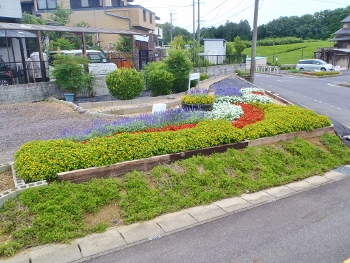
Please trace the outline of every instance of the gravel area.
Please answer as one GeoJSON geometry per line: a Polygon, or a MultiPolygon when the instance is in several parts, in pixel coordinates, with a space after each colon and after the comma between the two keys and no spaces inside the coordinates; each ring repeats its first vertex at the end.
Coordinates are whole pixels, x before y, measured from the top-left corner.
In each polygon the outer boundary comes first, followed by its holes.
{"type": "Polygon", "coordinates": [[[21,103],[0,105],[0,163],[6,163],[14,160],[14,155],[21,145],[32,140],[44,140],[55,136],[59,136],[61,131],[65,128],[80,129],[84,129],[91,126],[97,117],[93,115],[80,113],[76,111],[66,103],[43,101],[44,102],[28,103],[21,103]]]}

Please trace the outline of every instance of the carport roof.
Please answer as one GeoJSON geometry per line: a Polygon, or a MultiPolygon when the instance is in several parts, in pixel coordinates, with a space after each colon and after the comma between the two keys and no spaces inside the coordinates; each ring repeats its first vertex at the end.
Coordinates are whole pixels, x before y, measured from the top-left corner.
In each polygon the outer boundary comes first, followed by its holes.
{"type": "Polygon", "coordinates": [[[33,33],[21,30],[6,30],[0,29],[0,37],[17,38],[35,38],[38,37],[34,34],[33,33]]]}
{"type": "Polygon", "coordinates": [[[132,32],[134,31],[125,30],[109,29],[99,28],[77,27],[58,26],[48,25],[25,24],[11,23],[0,23],[0,30],[4,30],[37,31],[48,31],[76,33],[94,33],[109,34],[132,35],[143,35],[146,33],[132,32]]]}

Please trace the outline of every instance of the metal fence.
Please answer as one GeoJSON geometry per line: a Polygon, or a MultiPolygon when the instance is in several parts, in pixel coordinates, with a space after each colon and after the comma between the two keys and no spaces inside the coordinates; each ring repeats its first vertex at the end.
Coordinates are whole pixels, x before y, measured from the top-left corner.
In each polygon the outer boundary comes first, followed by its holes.
{"type": "Polygon", "coordinates": [[[219,65],[238,64],[242,64],[246,63],[246,59],[247,55],[245,54],[236,54],[232,55],[199,55],[198,60],[197,62],[196,60],[196,66],[199,67],[203,67],[215,65],[219,65]]]}

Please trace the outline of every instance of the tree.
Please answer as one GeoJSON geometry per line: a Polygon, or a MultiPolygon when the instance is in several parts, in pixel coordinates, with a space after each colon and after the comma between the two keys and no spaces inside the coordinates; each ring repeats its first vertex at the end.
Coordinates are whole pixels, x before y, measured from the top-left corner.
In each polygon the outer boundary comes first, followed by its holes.
{"type": "Polygon", "coordinates": [[[241,39],[238,35],[236,38],[235,36],[234,43],[234,47],[236,51],[237,54],[242,54],[242,53],[244,50],[246,46],[245,42],[241,40],[241,39]]]}
{"type": "Polygon", "coordinates": [[[118,40],[115,44],[115,49],[122,52],[131,52],[132,48],[131,43],[131,37],[127,36],[121,35],[118,40]]]}
{"type": "Polygon", "coordinates": [[[173,42],[172,40],[169,44],[171,49],[185,49],[185,45],[186,43],[183,39],[182,35],[179,35],[174,37],[173,42]]]}
{"type": "Polygon", "coordinates": [[[67,25],[70,21],[70,15],[72,14],[72,10],[70,9],[64,8],[62,3],[60,4],[58,4],[56,8],[50,16],[50,20],[51,19],[56,22],[63,25],[67,25]]]}
{"type": "Polygon", "coordinates": [[[46,21],[40,17],[37,17],[30,14],[26,12],[24,12],[22,16],[21,23],[26,24],[30,24],[45,25],[46,23],[46,21]]]}

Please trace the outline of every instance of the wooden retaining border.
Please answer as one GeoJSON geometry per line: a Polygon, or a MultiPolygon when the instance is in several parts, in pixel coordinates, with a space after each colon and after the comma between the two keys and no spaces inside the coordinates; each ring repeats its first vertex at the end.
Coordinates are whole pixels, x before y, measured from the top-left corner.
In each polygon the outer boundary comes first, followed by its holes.
{"type": "Polygon", "coordinates": [[[207,156],[216,153],[225,152],[228,148],[241,149],[251,146],[255,146],[280,142],[278,141],[283,141],[298,137],[305,139],[314,137],[318,137],[326,133],[333,133],[334,129],[333,125],[328,127],[316,129],[313,131],[303,131],[262,138],[254,140],[228,144],[183,152],[150,157],[142,159],[123,162],[101,167],[94,167],[59,173],[58,176],[58,181],[70,180],[73,183],[79,183],[86,182],[94,178],[105,178],[110,176],[115,177],[120,177],[129,172],[135,170],[143,172],[148,171],[160,164],[169,164],[177,160],[186,159],[199,154],[207,156]]]}

